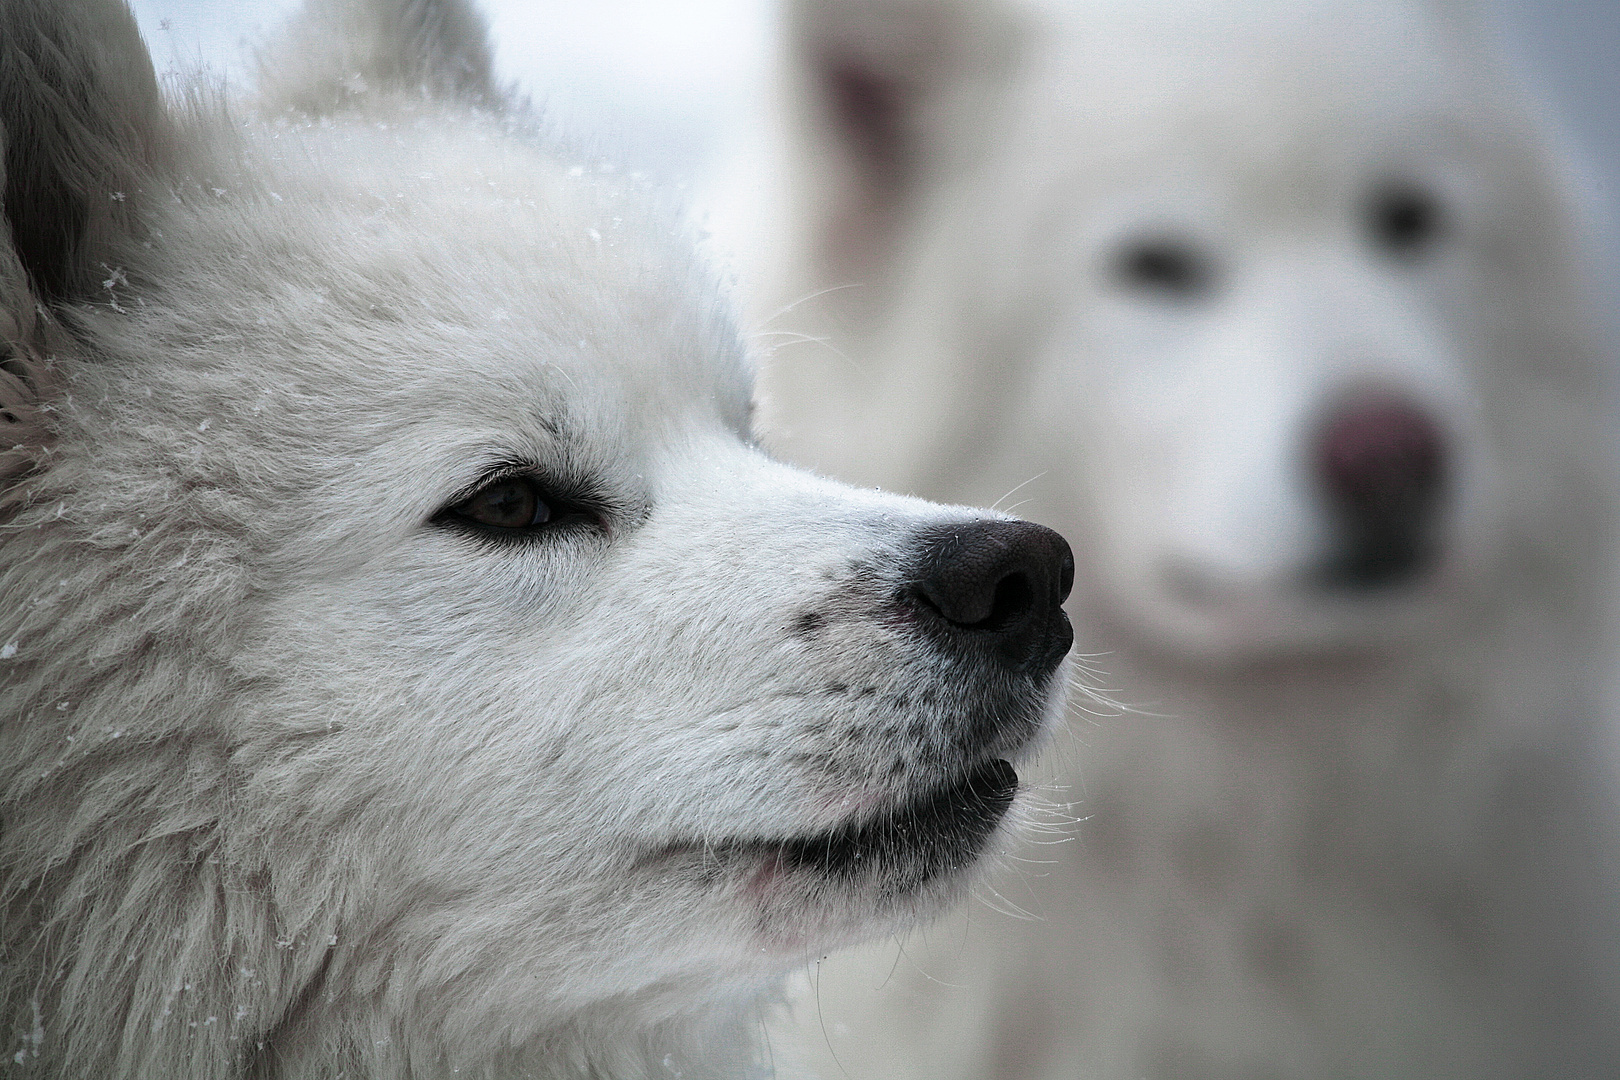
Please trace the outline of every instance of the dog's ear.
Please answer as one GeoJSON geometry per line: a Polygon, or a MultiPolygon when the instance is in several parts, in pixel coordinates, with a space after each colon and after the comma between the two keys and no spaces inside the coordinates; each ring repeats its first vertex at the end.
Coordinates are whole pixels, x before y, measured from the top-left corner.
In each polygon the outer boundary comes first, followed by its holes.
{"type": "Polygon", "coordinates": [[[929,181],[974,152],[974,145],[989,137],[987,113],[1011,74],[1031,19],[1019,0],[793,0],[786,10],[784,91],[793,137],[794,172],[810,188],[799,193],[823,221],[820,257],[833,277],[859,281],[880,270],[881,254],[929,181]]]}
{"type": "Polygon", "coordinates": [[[161,178],[173,155],[172,129],[147,51],[124,0],[89,0],[72,4],[7,0],[0,4],[0,517],[18,497],[15,481],[41,466],[49,442],[50,354],[64,340],[52,310],[96,295],[124,249],[141,236],[145,205],[164,188],[161,178]]]}
{"type": "MultiPolygon", "coordinates": [[[[10,0],[0,5],[0,139],[4,144],[3,216],[7,232],[5,243],[38,302],[51,305],[92,293],[104,257],[139,232],[142,208],[172,150],[170,126],[150,58],[128,7],[120,0],[92,0],[72,4],[10,0]]],[[[7,303],[17,304],[16,282],[6,284],[7,303]]]]}
{"type": "MultiPolygon", "coordinates": [[[[6,521],[15,505],[24,501],[16,483],[41,467],[50,438],[44,407],[51,394],[50,373],[39,347],[38,321],[41,310],[31,291],[26,271],[9,241],[0,244],[0,522],[6,521]]],[[[0,184],[4,183],[4,158],[0,155],[0,184]]]]}
{"type": "Polygon", "coordinates": [[[57,390],[50,363],[48,328],[42,309],[33,309],[30,296],[13,308],[23,276],[20,267],[7,251],[0,256],[0,301],[8,305],[0,314],[0,523],[27,500],[19,482],[43,469],[53,439],[48,413],[57,390]]]}
{"type": "Polygon", "coordinates": [[[495,84],[486,20],[465,0],[307,0],[277,38],[258,52],[259,88],[263,105],[272,111],[291,110],[314,116],[363,111],[380,97],[405,95],[493,108],[504,104],[504,94],[495,84]]]}

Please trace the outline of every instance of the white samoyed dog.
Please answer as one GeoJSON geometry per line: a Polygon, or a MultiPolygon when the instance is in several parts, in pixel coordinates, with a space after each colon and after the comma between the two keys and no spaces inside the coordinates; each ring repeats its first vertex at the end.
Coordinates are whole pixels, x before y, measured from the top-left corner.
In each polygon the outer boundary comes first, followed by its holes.
{"type": "Polygon", "coordinates": [[[1001,898],[903,945],[826,963],[800,1017],[829,1074],[874,1078],[1614,1077],[1620,1055],[1613,802],[1597,754],[1615,537],[1606,355],[1599,346],[1581,225],[1557,154],[1493,50],[1488,25],[1465,3],[1282,0],[806,3],[789,9],[790,257],[767,330],[815,340],[781,346],[762,379],[762,431],[793,459],[848,479],[956,501],[1012,501],[1075,541],[1077,635],[1132,712],[1098,721],[1076,712],[1071,749],[1052,766],[1085,820],[1073,845],[1030,849],[1022,871],[992,883],[1001,898]]]}
{"type": "Polygon", "coordinates": [[[453,0],[313,4],[264,57],[264,96],[251,116],[192,86],[165,97],[121,0],[0,4],[0,102],[5,230],[0,248],[0,982],[7,1076],[84,1080],[755,1076],[769,1069],[749,1030],[782,972],[833,945],[891,931],[947,902],[1020,813],[1015,765],[1059,714],[1072,560],[1056,533],[1003,516],[853,490],[771,461],[750,436],[750,373],[728,320],[668,211],[549,152],[493,83],[481,19],[453,0]]]}

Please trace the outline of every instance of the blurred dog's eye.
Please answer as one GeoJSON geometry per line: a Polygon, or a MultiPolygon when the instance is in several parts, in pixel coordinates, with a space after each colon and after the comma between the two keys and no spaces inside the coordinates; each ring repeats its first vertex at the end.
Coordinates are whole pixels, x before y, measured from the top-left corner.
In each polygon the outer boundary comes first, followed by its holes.
{"type": "Polygon", "coordinates": [[[519,476],[500,479],[485,486],[463,501],[449,508],[449,513],[463,520],[498,529],[526,529],[546,524],[556,516],[555,509],[531,479],[519,476]]]}
{"type": "Polygon", "coordinates": [[[1114,261],[1113,276],[1119,285],[1133,292],[1157,295],[1168,299],[1187,300],[1200,298],[1211,292],[1216,281],[1213,262],[1189,242],[1174,238],[1156,237],[1131,241],[1119,252],[1114,261]]]}
{"type": "Polygon", "coordinates": [[[1445,223],[1439,200],[1430,192],[1415,185],[1404,183],[1386,184],[1374,193],[1368,207],[1366,227],[1374,244],[1388,253],[1405,256],[1420,254],[1442,233],[1445,223]]]}

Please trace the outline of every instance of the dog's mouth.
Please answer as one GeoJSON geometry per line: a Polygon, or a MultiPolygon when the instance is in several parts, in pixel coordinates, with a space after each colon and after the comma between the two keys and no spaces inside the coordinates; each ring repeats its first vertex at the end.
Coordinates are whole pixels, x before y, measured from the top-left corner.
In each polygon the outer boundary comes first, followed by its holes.
{"type": "Polygon", "coordinates": [[[996,758],[949,784],[938,787],[874,820],[847,825],[816,836],[790,840],[765,846],[778,872],[807,871],[828,879],[845,879],[870,874],[899,889],[917,887],[938,874],[958,869],[975,860],[1009,809],[1017,792],[1018,777],[1011,763],[996,758]]]}
{"type": "Polygon", "coordinates": [[[887,898],[917,891],[936,879],[972,867],[1010,808],[1018,790],[1018,776],[1010,762],[995,758],[876,817],[851,823],[818,834],[774,840],[737,840],[705,845],[680,845],[658,852],[658,860],[692,861],[703,868],[704,877],[719,878],[726,869],[750,868],[750,888],[764,889],[790,879],[817,891],[830,887],[866,887],[887,898]]]}

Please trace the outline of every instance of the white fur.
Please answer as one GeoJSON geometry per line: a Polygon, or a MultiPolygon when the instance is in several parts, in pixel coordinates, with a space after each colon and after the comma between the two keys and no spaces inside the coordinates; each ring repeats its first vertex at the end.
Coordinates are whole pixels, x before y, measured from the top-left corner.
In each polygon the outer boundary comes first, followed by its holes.
{"type": "Polygon", "coordinates": [[[846,478],[939,498],[1007,502],[1075,539],[1077,639],[1136,713],[1073,716],[1073,749],[1052,765],[1084,821],[1073,845],[1028,849],[1027,872],[997,879],[992,907],[1028,909],[1032,922],[980,908],[917,940],[824,965],[798,1013],[829,1074],[861,1078],[1494,1077],[1610,1075],[1620,1053],[1614,794],[1599,747],[1614,547],[1607,355],[1599,348],[1582,232],[1554,149],[1494,56],[1485,24],[1468,4],[1277,2],[851,3],[791,8],[787,100],[795,137],[787,185],[795,194],[786,269],[760,320],[780,344],[760,387],[766,437],[795,460],[846,478]],[[1422,404],[1446,436],[1449,484],[1429,571],[1396,587],[1356,594],[1311,585],[1330,532],[1304,460],[1312,425],[1343,396],[1371,385],[1422,404]],[[1112,261],[1126,243],[1159,229],[1192,240],[1218,270],[1208,297],[1168,303],[1119,286],[1112,261]],[[1437,192],[1446,227],[1419,259],[1393,259],[1367,241],[1365,200],[1389,178],[1437,192]],[[895,95],[886,116],[841,112],[827,87],[850,75],[895,95]]]}
{"type": "MultiPolygon", "coordinates": [[[[121,2],[0,7],[0,134],[7,140],[6,240],[0,247],[0,409],[9,456],[0,459],[0,866],[6,1075],[106,1079],[763,1076],[769,1061],[751,1032],[782,972],[829,947],[902,926],[960,891],[968,858],[918,885],[783,869],[741,844],[821,834],[934,787],[959,764],[952,743],[976,677],[896,622],[893,602],[921,526],[992,520],[984,514],[841,487],[769,460],[750,439],[750,372],[728,321],[669,212],[647,194],[556,159],[491,84],[479,17],[458,4],[415,0],[315,7],[263,56],[267,89],[255,112],[232,112],[195,86],[163,98],[121,2]],[[582,496],[597,518],[523,543],[480,537],[439,519],[493,468],[514,463],[582,496]]],[[[1036,728],[1058,707],[1041,691],[1025,701],[1036,728]]]]}

